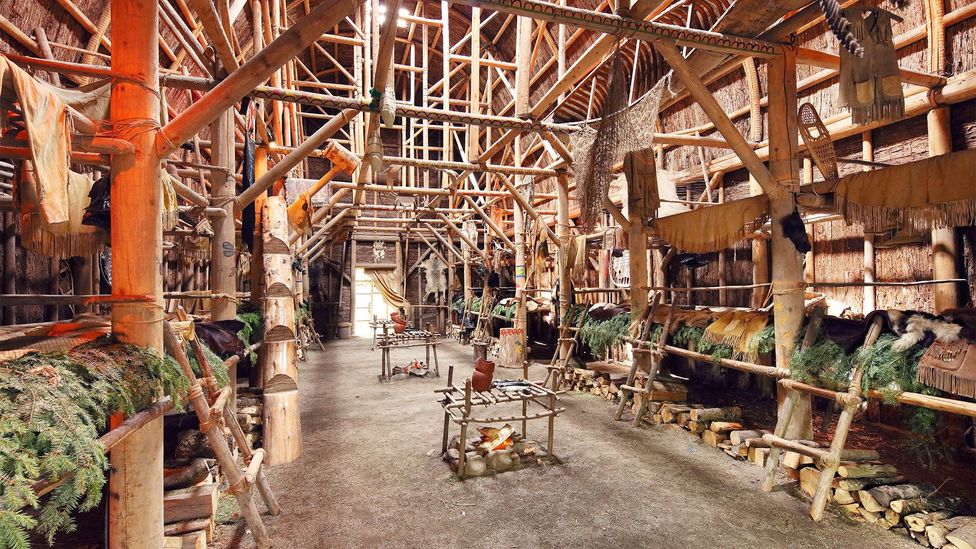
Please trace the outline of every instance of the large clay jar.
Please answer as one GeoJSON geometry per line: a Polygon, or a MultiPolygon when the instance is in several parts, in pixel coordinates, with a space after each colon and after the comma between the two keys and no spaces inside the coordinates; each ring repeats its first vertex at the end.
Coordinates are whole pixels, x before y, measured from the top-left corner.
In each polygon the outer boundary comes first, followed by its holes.
{"type": "Polygon", "coordinates": [[[402,323],[396,322],[393,324],[394,333],[399,334],[403,333],[405,329],[406,325],[402,323]]]}
{"type": "Polygon", "coordinates": [[[490,388],[493,376],[495,366],[494,362],[479,358],[475,364],[475,369],[472,375],[472,389],[479,392],[486,391],[490,388]]]}

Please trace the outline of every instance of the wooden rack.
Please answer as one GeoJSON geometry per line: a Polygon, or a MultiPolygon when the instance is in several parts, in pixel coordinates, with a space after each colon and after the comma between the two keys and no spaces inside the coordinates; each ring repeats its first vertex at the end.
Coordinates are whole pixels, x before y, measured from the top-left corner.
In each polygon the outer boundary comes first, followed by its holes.
{"type": "Polygon", "coordinates": [[[566,409],[558,406],[558,398],[555,392],[537,383],[523,380],[525,390],[517,392],[505,391],[494,384],[486,391],[480,392],[473,390],[470,379],[465,380],[463,389],[455,386],[453,382],[454,366],[449,366],[447,387],[434,390],[443,397],[438,401],[444,410],[444,419],[442,443],[442,453],[447,452],[449,439],[450,427],[452,422],[460,425],[459,456],[457,476],[463,480],[466,455],[463,450],[467,444],[468,424],[481,424],[521,422],[521,433],[525,437],[528,420],[548,419],[547,439],[545,448],[546,456],[552,459],[556,459],[553,452],[555,417],[566,409]],[[475,406],[487,408],[506,404],[521,404],[521,414],[477,417],[471,415],[475,406]],[[530,404],[542,410],[530,414],[530,404]]]}
{"type": "Polygon", "coordinates": [[[426,359],[425,364],[429,367],[433,364],[434,377],[439,377],[439,364],[437,355],[438,335],[431,330],[428,324],[428,330],[420,331],[408,331],[398,334],[389,332],[389,326],[384,326],[379,339],[374,345],[381,350],[381,372],[379,376],[380,381],[388,381],[394,374],[390,358],[390,352],[392,348],[402,348],[425,347],[426,359]]]}

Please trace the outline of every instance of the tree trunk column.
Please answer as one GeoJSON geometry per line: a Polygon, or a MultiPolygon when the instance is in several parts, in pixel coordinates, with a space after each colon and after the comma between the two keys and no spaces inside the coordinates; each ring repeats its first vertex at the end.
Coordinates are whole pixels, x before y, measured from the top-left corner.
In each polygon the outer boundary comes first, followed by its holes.
{"type": "MultiPolygon", "coordinates": [[[[211,218],[214,234],[211,238],[210,288],[212,293],[224,294],[232,298],[236,295],[237,251],[236,246],[234,200],[236,193],[235,165],[234,120],[232,111],[224,110],[211,125],[212,145],[212,161],[216,168],[211,171],[211,206],[222,209],[226,214],[211,218]]],[[[216,321],[221,320],[232,320],[236,318],[237,310],[236,302],[232,299],[211,299],[211,319],[216,321]]]]}
{"type": "MultiPolygon", "coordinates": [[[[795,210],[792,193],[783,193],[778,197],[771,197],[770,206],[772,233],[771,239],[773,298],[774,304],[776,367],[788,369],[804,320],[804,289],[801,256],[791,241],[785,236],[780,221],[795,210]]],[[[797,162],[798,145],[796,79],[796,56],[794,48],[784,48],[784,54],[770,60],[768,69],[769,89],[769,140],[770,146],[769,163],[770,171],[779,183],[798,182],[799,172],[797,162]]],[[[809,395],[802,394],[786,437],[809,439],[812,435],[812,412],[809,395]]],[[[784,395],[780,394],[780,413],[784,395]]]]}
{"type": "MultiPolygon", "coordinates": [[[[119,78],[113,81],[110,116],[122,136],[135,144],[135,154],[125,156],[114,156],[112,160],[111,225],[113,295],[151,295],[156,301],[149,303],[116,304],[112,311],[112,332],[122,341],[162,352],[162,194],[159,176],[159,161],[155,151],[155,127],[159,120],[158,75],[158,22],[157,3],[152,0],[114,0],[112,4],[112,70],[139,80],[138,85],[119,78]]],[[[110,455],[112,469],[109,492],[109,548],[161,547],[163,543],[162,421],[161,417],[148,423],[113,448],[110,455]]]]}
{"type": "MultiPolygon", "coordinates": [[[[933,280],[940,280],[959,278],[959,270],[957,264],[957,248],[955,236],[955,229],[950,227],[932,229],[931,234],[933,261],[933,280]]],[[[929,112],[927,116],[930,156],[937,156],[952,152],[952,145],[949,107],[939,107],[929,112]]],[[[958,283],[942,283],[934,286],[934,306],[936,313],[958,306],[959,298],[958,283]]]]}

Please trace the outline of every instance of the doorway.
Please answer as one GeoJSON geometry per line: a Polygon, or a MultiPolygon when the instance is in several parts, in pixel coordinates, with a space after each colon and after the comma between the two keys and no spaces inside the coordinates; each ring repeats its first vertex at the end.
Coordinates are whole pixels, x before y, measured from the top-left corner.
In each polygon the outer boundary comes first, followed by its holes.
{"type": "Polygon", "coordinates": [[[354,330],[354,335],[358,337],[372,337],[372,330],[369,325],[373,318],[382,319],[389,319],[394,309],[384,298],[381,292],[373,283],[371,278],[365,272],[365,268],[357,268],[355,274],[355,291],[354,330]]]}

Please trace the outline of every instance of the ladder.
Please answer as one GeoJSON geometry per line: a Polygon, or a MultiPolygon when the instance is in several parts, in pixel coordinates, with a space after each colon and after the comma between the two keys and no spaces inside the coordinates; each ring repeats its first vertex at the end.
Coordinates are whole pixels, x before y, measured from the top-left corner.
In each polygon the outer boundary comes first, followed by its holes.
{"type": "Polygon", "coordinates": [[[175,359],[191,383],[187,397],[200,423],[200,430],[207,436],[220,466],[227,478],[229,485],[228,491],[236,497],[240,509],[254,537],[256,546],[260,549],[271,548],[271,540],[250,493],[250,488],[256,484],[270,514],[277,516],[280,512],[280,508],[270,488],[262,466],[264,459],[264,449],[260,448],[251,453],[243,432],[231,407],[232,385],[219,389],[215,378],[198,339],[191,334],[190,343],[204,378],[209,399],[204,393],[204,388],[193,372],[186,354],[171,324],[165,321],[163,325],[165,350],[175,359]],[[223,432],[224,423],[228,426],[240,449],[246,470],[238,468],[223,432]]]}
{"type": "Polygon", "coordinates": [[[642,395],[633,420],[633,426],[639,426],[647,409],[653,388],[653,382],[659,371],[661,363],[665,355],[664,349],[669,331],[675,315],[675,308],[674,304],[668,305],[668,314],[661,335],[653,348],[646,347],[651,331],[655,311],[661,303],[663,293],[655,292],[651,305],[646,309],[644,317],[639,321],[638,336],[632,340],[634,354],[646,353],[651,355],[650,367],[643,387],[636,387],[636,379],[640,363],[635,356],[625,385],[620,386],[621,398],[614,416],[615,422],[620,420],[629,400],[632,395],[642,395]]]}
{"type": "MultiPolygon", "coordinates": [[[[782,450],[791,451],[818,460],[823,468],[810,510],[811,517],[816,521],[822,520],[834,477],[839,467],[849,431],[856,412],[863,401],[862,394],[863,364],[857,362],[847,391],[832,391],[790,379],[782,379],[777,383],[787,391],[774,433],[763,435],[763,440],[771,445],[766,468],[766,476],[762,487],[765,492],[770,492],[774,487],[782,450]],[[801,392],[832,399],[843,406],[829,449],[814,448],[786,438],[787,430],[800,400],[801,392]]],[[[818,307],[811,315],[801,348],[805,348],[815,343],[823,319],[825,307],[818,307]]],[[[881,333],[883,322],[882,318],[875,318],[865,338],[864,346],[874,345],[881,333]]]]}

